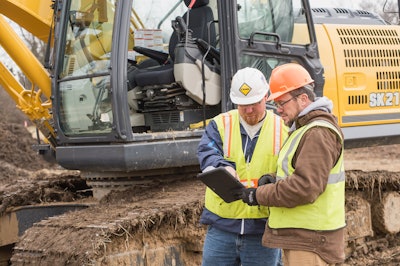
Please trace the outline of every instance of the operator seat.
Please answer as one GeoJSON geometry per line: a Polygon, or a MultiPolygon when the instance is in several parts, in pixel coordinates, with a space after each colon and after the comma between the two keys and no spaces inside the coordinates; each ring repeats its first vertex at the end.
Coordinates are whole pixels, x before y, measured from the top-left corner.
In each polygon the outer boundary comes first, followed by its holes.
{"type": "MultiPolygon", "coordinates": [[[[160,66],[151,67],[143,69],[138,69],[131,73],[128,73],[129,84],[131,90],[137,86],[142,87],[150,85],[168,84],[175,83],[174,72],[175,49],[179,41],[178,34],[174,31],[169,42],[169,58],[165,64],[160,66]]],[[[208,42],[211,46],[215,47],[216,43],[216,33],[214,24],[208,24],[214,20],[212,9],[208,6],[209,0],[197,0],[191,10],[185,13],[182,17],[185,22],[187,22],[187,17],[189,13],[189,23],[188,27],[192,32],[193,39],[199,38],[208,42]]],[[[189,6],[191,0],[184,0],[186,6],[189,6]]],[[[162,60],[158,62],[164,61],[162,60]]]]}

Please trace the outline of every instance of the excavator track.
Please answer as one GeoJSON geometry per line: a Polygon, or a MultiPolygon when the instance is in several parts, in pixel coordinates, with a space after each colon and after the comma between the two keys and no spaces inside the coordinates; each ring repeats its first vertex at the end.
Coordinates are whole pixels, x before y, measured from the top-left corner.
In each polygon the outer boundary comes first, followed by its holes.
{"type": "Polygon", "coordinates": [[[96,204],[85,209],[68,213],[42,221],[33,225],[22,237],[15,247],[13,255],[11,259],[12,265],[104,265],[200,265],[202,238],[205,228],[198,224],[198,218],[202,208],[205,188],[198,180],[186,179],[178,182],[174,182],[157,186],[137,186],[124,192],[118,191],[112,192],[96,204]]]}

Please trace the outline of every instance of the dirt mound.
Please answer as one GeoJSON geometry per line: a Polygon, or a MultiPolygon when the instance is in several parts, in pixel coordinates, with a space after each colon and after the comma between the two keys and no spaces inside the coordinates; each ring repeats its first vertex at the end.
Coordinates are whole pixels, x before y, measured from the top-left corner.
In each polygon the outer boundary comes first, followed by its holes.
{"type": "Polygon", "coordinates": [[[197,180],[188,180],[179,182],[144,188],[140,190],[130,190],[123,192],[116,192],[112,194],[124,202],[122,204],[114,202],[94,205],[86,209],[40,222],[34,225],[34,230],[29,230],[24,235],[21,242],[15,248],[19,251],[12,259],[14,265],[24,265],[23,262],[44,265],[64,264],[67,260],[70,265],[85,265],[95,261],[103,265],[128,265],[130,260],[136,261],[138,265],[200,265],[200,254],[204,232],[204,228],[198,224],[198,218],[202,209],[205,187],[197,180]],[[168,262],[169,258],[176,263],[168,262]]]}
{"type": "Polygon", "coordinates": [[[32,170],[30,171],[53,167],[54,165],[44,160],[33,150],[32,145],[36,143],[24,124],[9,123],[7,122],[0,122],[0,149],[2,152],[0,153],[1,171],[6,176],[13,174],[14,166],[19,169],[32,170]]]}
{"type": "Polygon", "coordinates": [[[88,188],[84,180],[80,178],[79,172],[75,171],[55,170],[50,170],[44,169],[36,171],[29,171],[16,168],[19,171],[13,172],[14,176],[7,181],[6,179],[0,179],[0,216],[9,208],[13,207],[56,202],[72,202],[87,197],[87,190],[88,188]]]}
{"type": "Polygon", "coordinates": [[[344,154],[345,158],[344,164],[346,170],[378,171],[377,170],[396,172],[400,172],[400,144],[392,144],[394,145],[389,145],[370,147],[360,148],[345,150],[344,154]]]}
{"type": "Polygon", "coordinates": [[[43,159],[31,146],[36,143],[31,134],[23,123],[14,123],[7,120],[0,122],[0,147],[1,151],[0,156],[0,215],[9,207],[28,205],[49,201],[66,200],[69,193],[66,189],[68,181],[75,175],[75,179],[78,174],[71,171],[66,171],[56,170],[56,165],[43,159]],[[55,197],[57,190],[59,197],[55,197]]]}

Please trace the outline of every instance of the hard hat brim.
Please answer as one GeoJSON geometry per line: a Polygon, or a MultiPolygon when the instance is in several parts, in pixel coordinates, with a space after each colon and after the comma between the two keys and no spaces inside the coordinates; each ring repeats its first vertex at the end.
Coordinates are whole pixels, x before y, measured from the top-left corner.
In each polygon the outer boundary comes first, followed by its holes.
{"type": "Polygon", "coordinates": [[[232,103],[239,105],[248,105],[257,103],[261,101],[265,96],[260,95],[254,96],[250,98],[236,97],[232,96],[232,93],[230,96],[232,103]]]}
{"type": "Polygon", "coordinates": [[[270,94],[268,98],[267,97],[267,101],[270,101],[278,98],[284,94],[289,92],[277,92],[275,93],[270,94]]]}

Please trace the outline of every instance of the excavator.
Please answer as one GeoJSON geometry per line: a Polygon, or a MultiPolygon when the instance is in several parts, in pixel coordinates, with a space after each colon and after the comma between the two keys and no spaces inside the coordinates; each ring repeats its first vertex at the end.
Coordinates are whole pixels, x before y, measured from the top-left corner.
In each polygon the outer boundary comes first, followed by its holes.
{"type": "MultiPolygon", "coordinates": [[[[64,169],[77,170],[93,192],[93,197],[100,200],[108,195],[111,190],[123,190],[151,183],[171,183],[178,178],[189,179],[199,172],[196,149],[208,120],[220,113],[235,108],[229,98],[230,81],[236,70],[249,66],[263,71],[268,81],[272,69],[281,64],[293,62],[303,65],[314,79],[316,96],[326,96],[334,102],[334,112],[344,133],[346,149],[400,143],[400,26],[390,24],[372,12],[342,8],[312,8],[308,0],[124,0],[1,0],[0,5],[0,45],[30,82],[30,87],[24,87],[4,63],[0,61],[0,84],[41,133],[43,137],[35,147],[39,154],[52,156],[64,169]],[[46,45],[44,60],[40,61],[11,24],[17,24],[46,45]]],[[[362,198],[347,217],[349,230],[347,240],[357,244],[357,239],[372,235],[370,204],[362,198]]],[[[147,265],[141,248],[139,253],[106,250],[106,240],[103,252],[85,253],[68,257],[69,261],[80,256],[84,257],[94,265],[104,262],[114,266],[126,253],[130,260],[141,261],[136,265],[147,265]]],[[[15,266],[34,261],[38,265],[50,265],[54,258],[41,244],[34,242],[30,246],[34,251],[26,252],[28,246],[15,248],[11,261],[15,266]]],[[[182,246],[165,253],[164,265],[184,265],[182,246]],[[166,263],[167,258],[176,262],[171,264],[166,263]]],[[[11,241],[0,240],[2,246],[39,239],[39,227],[26,228],[31,235],[20,240],[21,233],[11,241]]],[[[98,228],[104,233],[102,223],[93,221],[90,228],[98,228]]],[[[122,238],[128,239],[131,232],[124,227],[122,238]]],[[[0,231],[4,233],[7,229],[0,220],[0,231]]],[[[275,108],[268,103],[267,108],[275,108]]]]}

